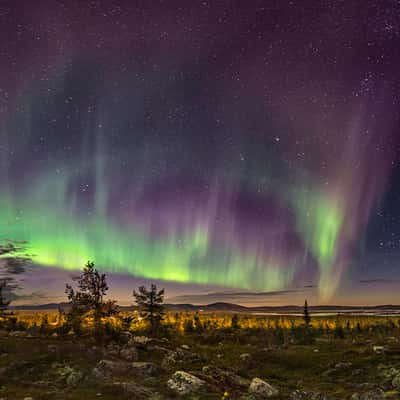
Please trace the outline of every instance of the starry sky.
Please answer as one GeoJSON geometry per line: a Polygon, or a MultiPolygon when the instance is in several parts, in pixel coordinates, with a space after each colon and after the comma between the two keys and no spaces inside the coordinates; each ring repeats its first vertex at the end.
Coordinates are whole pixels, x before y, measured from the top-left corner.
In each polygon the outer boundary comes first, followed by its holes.
{"type": "Polygon", "coordinates": [[[400,1],[341,1],[100,1],[3,0],[0,9],[0,241],[26,241],[33,264],[24,278],[19,300],[44,302],[61,298],[63,285],[89,258],[111,278],[113,296],[121,302],[129,302],[132,287],[139,283],[154,281],[167,288],[167,298],[203,301],[224,299],[244,303],[292,303],[307,296],[315,303],[358,304],[397,303],[400,286],[400,1]]]}

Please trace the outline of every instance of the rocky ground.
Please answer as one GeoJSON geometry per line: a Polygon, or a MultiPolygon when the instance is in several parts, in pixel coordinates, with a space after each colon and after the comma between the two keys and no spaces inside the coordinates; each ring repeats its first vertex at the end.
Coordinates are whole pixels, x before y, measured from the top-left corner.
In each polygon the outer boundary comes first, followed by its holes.
{"type": "Polygon", "coordinates": [[[313,344],[267,345],[260,334],[235,342],[234,335],[228,338],[218,337],[219,341],[211,344],[198,335],[151,339],[145,336],[135,336],[127,332],[122,334],[121,341],[100,345],[93,340],[60,337],[56,334],[46,336],[24,332],[2,332],[0,338],[0,399],[36,400],[43,399],[139,399],[233,399],[252,400],[272,398],[279,399],[344,399],[359,400],[400,399],[400,345],[395,337],[382,338],[379,344],[367,338],[337,339],[318,338],[313,344]]]}

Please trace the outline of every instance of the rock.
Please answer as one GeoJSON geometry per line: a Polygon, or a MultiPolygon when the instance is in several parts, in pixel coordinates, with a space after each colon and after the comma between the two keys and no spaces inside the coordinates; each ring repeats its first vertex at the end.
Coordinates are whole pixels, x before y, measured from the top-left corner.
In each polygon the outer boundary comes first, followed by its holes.
{"type": "Polygon", "coordinates": [[[52,334],[51,337],[52,338],[56,339],[57,337],[58,339],[58,335],[56,332],[52,334]]]}
{"type": "Polygon", "coordinates": [[[379,374],[384,380],[388,380],[391,381],[398,375],[400,375],[400,371],[393,367],[387,366],[382,367],[384,366],[379,365],[378,368],[380,370],[379,374]]]}
{"type": "Polygon", "coordinates": [[[380,389],[376,389],[370,391],[359,394],[360,393],[356,393],[352,395],[351,400],[380,400],[385,399],[385,393],[380,389]]]}
{"type": "Polygon", "coordinates": [[[338,370],[334,369],[336,368],[332,368],[330,369],[329,369],[325,371],[321,374],[324,377],[329,377],[333,374],[337,373],[338,370]]]}
{"type": "Polygon", "coordinates": [[[341,370],[348,369],[352,367],[352,363],[350,362],[340,362],[336,364],[334,368],[337,370],[341,370]]]}
{"type": "Polygon", "coordinates": [[[152,376],[156,375],[159,371],[159,369],[157,365],[151,362],[133,362],[131,365],[131,370],[135,375],[148,376],[152,376]]]}
{"type": "Polygon", "coordinates": [[[252,380],[250,385],[249,388],[249,393],[253,394],[259,398],[263,399],[275,396],[279,393],[279,391],[268,383],[257,377],[252,380]]]}
{"type": "Polygon", "coordinates": [[[312,391],[306,391],[296,390],[296,391],[292,393],[289,397],[290,400],[326,400],[328,399],[326,395],[321,393],[317,393],[312,391]]]}
{"type": "Polygon", "coordinates": [[[394,389],[400,390],[400,373],[399,373],[393,378],[392,383],[392,385],[394,389]]]}
{"type": "Polygon", "coordinates": [[[104,350],[103,352],[106,357],[109,358],[109,357],[118,358],[120,354],[120,346],[115,343],[110,343],[104,350]]]}
{"type": "Polygon", "coordinates": [[[251,360],[252,357],[251,356],[249,353],[244,353],[239,356],[239,357],[241,361],[247,361],[251,360]]]}
{"type": "Polygon", "coordinates": [[[58,349],[58,346],[56,345],[49,345],[47,346],[48,352],[52,353],[56,353],[58,349]]]}
{"type": "Polygon", "coordinates": [[[70,386],[74,387],[78,385],[83,380],[83,376],[82,372],[74,370],[67,376],[66,382],[68,386],[70,386]]]}
{"type": "Polygon", "coordinates": [[[119,354],[122,359],[126,361],[135,361],[138,359],[138,355],[137,351],[135,347],[126,347],[122,349],[121,349],[119,354]]]}
{"type": "Polygon", "coordinates": [[[126,344],[128,344],[131,339],[132,339],[133,335],[128,331],[122,331],[119,335],[119,339],[121,343],[126,344]]]}
{"type": "Polygon", "coordinates": [[[151,338],[149,338],[145,336],[133,336],[131,340],[129,340],[128,344],[131,345],[143,347],[145,347],[151,342],[151,338]]]}
{"type": "Polygon", "coordinates": [[[235,373],[218,368],[209,366],[205,366],[201,369],[203,373],[208,376],[222,384],[235,387],[248,387],[251,382],[247,379],[235,374],[235,373]]]}
{"type": "Polygon", "coordinates": [[[380,354],[384,353],[385,349],[385,347],[383,346],[379,346],[375,345],[373,346],[373,350],[376,354],[380,354]]]}
{"type": "Polygon", "coordinates": [[[96,366],[93,370],[92,373],[95,377],[101,379],[110,378],[116,375],[123,374],[127,373],[130,368],[130,364],[126,362],[122,361],[100,360],[96,366]]]}
{"type": "Polygon", "coordinates": [[[202,360],[202,358],[199,354],[188,351],[181,348],[177,348],[176,350],[178,361],[193,362],[197,362],[202,360]]]}
{"type": "Polygon", "coordinates": [[[190,350],[190,346],[186,345],[188,344],[184,344],[180,346],[182,349],[186,350],[190,350]]]}
{"type": "Polygon", "coordinates": [[[116,387],[122,389],[123,391],[132,395],[134,395],[133,399],[140,398],[144,398],[148,399],[155,394],[151,391],[151,390],[134,382],[114,382],[111,386],[116,387]]]}
{"type": "Polygon", "coordinates": [[[148,350],[153,352],[157,352],[161,354],[167,354],[171,352],[172,352],[172,350],[166,347],[158,345],[152,345],[148,347],[148,350]]]}
{"type": "Polygon", "coordinates": [[[173,375],[167,382],[167,386],[176,393],[180,395],[186,395],[199,392],[206,388],[206,382],[200,379],[195,376],[183,371],[176,371],[173,375]]]}
{"type": "Polygon", "coordinates": [[[164,369],[169,369],[174,367],[178,361],[178,353],[174,351],[169,351],[169,353],[164,357],[162,361],[161,366],[164,369]]]}
{"type": "Polygon", "coordinates": [[[55,378],[55,382],[65,382],[69,386],[73,387],[78,385],[82,381],[84,376],[82,372],[71,367],[71,366],[58,363],[53,363],[51,367],[51,371],[55,378]]]}
{"type": "Polygon", "coordinates": [[[8,336],[13,337],[19,338],[24,337],[28,336],[27,335],[27,333],[23,331],[12,331],[8,333],[8,336]]]}

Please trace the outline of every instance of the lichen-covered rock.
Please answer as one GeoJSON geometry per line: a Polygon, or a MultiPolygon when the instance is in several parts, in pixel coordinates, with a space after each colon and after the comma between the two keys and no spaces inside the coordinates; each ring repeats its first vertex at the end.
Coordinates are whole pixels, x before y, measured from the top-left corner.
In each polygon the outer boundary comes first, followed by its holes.
{"type": "Polygon", "coordinates": [[[271,385],[261,379],[256,377],[251,382],[249,388],[249,393],[254,395],[258,398],[260,399],[269,398],[278,395],[279,391],[271,385]]]}
{"type": "Polygon", "coordinates": [[[167,386],[178,394],[181,395],[187,395],[192,393],[196,393],[200,392],[206,388],[206,382],[200,379],[193,375],[183,371],[176,371],[173,375],[167,382],[167,386]]]}

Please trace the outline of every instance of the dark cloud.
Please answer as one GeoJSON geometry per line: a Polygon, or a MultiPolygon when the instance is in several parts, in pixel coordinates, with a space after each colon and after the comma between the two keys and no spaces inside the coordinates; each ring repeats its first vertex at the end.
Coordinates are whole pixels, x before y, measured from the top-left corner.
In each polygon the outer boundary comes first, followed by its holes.
{"type": "Polygon", "coordinates": [[[359,280],[359,283],[364,284],[375,284],[373,283],[380,284],[395,284],[400,282],[400,279],[382,279],[379,278],[375,279],[369,279],[359,280]]]}

